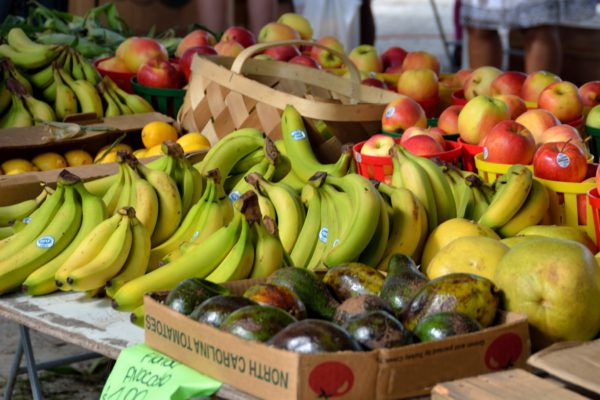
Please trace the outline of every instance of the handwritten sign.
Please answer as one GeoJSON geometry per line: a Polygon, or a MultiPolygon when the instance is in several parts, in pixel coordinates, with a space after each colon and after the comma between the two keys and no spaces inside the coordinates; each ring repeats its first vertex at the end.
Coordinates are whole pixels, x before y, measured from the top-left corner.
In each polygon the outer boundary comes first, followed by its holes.
{"type": "Polygon", "coordinates": [[[196,371],[145,345],[141,344],[124,349],[121,353],[103,389],[100,400],[142,400],[159,399],[182,400],[194,397],[208,397],[215,393],[220,387],[221,383],[196,371]]]}

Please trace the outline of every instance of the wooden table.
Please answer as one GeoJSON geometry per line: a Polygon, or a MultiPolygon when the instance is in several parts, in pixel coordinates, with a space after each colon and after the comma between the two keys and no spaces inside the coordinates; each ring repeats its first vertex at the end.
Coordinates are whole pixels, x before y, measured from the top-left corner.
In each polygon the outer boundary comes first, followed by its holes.
{"type": "MultiPolygon", "coordinates": [[[[86,299],[82,293],[68,292],[60,292],[48,296],[32,297],[22,294],[14,294],[0,298],[0,316],[20,324],[20,340],[5,389],[4,400],[11,400],[12,391],[22,357],[26,357],[26,367],[34,400],[42,399],[41,389],[37,377],[37,371],[43,369],[102,356],[116,359],[124,348],[144,342],[144,330],[129,321],[129,313],[114,310],[106,299],[86,299]],[[29,329],[57,338],[67,343],[74,344],[92,352],[73,357],[41,363],[35,363],[34,350],[29,339],[29,329]]],[[[227,385],[223,385],[216,394],[216,398],[235,400],[249,400],[253,398],[227,385]]]]}

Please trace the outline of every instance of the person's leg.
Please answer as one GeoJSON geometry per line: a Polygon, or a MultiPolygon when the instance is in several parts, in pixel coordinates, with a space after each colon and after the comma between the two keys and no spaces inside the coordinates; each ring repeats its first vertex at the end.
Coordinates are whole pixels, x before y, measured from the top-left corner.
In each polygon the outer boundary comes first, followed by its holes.
{"type": "Polygon", "coordinates": [[[470,68],[474,69],[483,66],[492,66],[500,68],[502,63],[502,46],[498,32],[494,30],[472,28],[468,28],[468,42],[469,62],[470,68]]]}
{"type": "Polygon", "coordinates": [[[562,49],[558,27],[546,25],[542,26],[529,28],[524,30],[525,38],[525,72],[530,73],[541,70],[544,70],[558,74],[561,72],[562,62],[562,49]]]}
{"type": "Polygon", "coordinates": [[[197,19],[198,23],[207,27],[212,31],[221,32],[227,28],[228,20],[227,8],[228,0],[197,0],[197,19]]]}
{"type": "Polygon", "coordinates": [[[276,20],[277,18],[276,12],[277,8],[277,0],[247,0],[247,5],[248,25],[249,29],[257,35],[262,27],[268,23],[276,20]]]}
{"type": "Polygon", "coordinates": [[[363,0],[360,9],[360,43],[374,45],[375,39],[375,29],[376,31],[375,23],[371,8],[371,0],[363,0]]]}

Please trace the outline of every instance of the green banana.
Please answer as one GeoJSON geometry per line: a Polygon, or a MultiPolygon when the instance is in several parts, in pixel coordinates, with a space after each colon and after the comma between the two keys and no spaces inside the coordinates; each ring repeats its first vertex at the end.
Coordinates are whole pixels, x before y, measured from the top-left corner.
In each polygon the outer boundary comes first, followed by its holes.
{"type": "Polygon", "coordinates": [[[33,125],[33,120],[22,101],[14,92],[11,96],[11,107],[6,113],[0,120],[0,129],[11,128],[16,128],[29,127],[33,125]]]}
{"type": "Polygon", "coordinates": [[[26,94],[23,97],[26,106],[35,121],[56,121],[56,116],[52,107],[46,103],[31,96],[26,94]]]}
{"type": "Polygon", "coordinates": [[[4,57],[9,59],[17,66],[26,69],[36,69],[45,66],[53,60],[58,54],[59,47],[55,46],[51,46],[33,51],[22,52],[14,49],[7,44],[2,44],[0,47],[0,57],[4,57]]]}
{"type": "Polygon", "coordinates": [[[102,101],[95,88],[91,83],[85,80],[73,80],[66,71],[60,70],[62,78],[75,94],[76,95],[82,113],[95,113],[98,118],[102,118],[103,112],[102,101]]]}
{"type": "Polygon", "coordinates": [[[321,221],[321,208],[322,206],[321,197],[317,189],[309,185],[305,185],[302,191],[301,198],[307,209],[306,218],[305,218],[300,232],[292,250],[290,256],[294,266],[306,268],[307,267],[318,240],[321,221]]]}
{"type": "Polygon", "coordinates": [[[59,69],[56,67],[53,72],[54,76],[55,97],[54,102],[54,110],[59,121],[62,121],[68,115],[77,113],[78,107],[76,96],[72,89],[63,82],[59,69]]]}
{"type": "Polygon", "coordinates": [[[22,219],[28,216],[42,204],[48,196],[48,192],[44,187],[38,196],[34,199],[30,199],[10,205],[0,206],[0,226],[8,226],[13,221],[22,219]]]}
{"type": "Polygon", "coordinates": [[[15,27],[10,29],[6,37],[6,40],[9,46],[18,51],[25,52],[43,51],[48,49],[50,46],[43,44],[38,43],[30,39],[27,35],[20,27],[15,27]]]}

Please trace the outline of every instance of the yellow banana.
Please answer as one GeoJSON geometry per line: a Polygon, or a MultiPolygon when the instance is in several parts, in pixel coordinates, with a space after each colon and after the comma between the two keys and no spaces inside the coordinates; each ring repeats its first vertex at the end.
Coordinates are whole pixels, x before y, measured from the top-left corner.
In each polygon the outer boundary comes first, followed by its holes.
{"type": "Polygon", "coordinates": [[[169,290],[175,287],[181,281],[192,277],[203,278],[209,274],[222,262],[236,242],[241,225],[242,217],[241,213],[236,213],[231,223],[223,227],[213,234],[203,242],[188,249],[186,253],[172,262],[127,283],[116,292],[113,298],[113,307],[122,310],[132,310],[143,303],[143,297],[145,293],[163,290],[169,290]],[[197,260],[202,260],[201,264],[197,260]]]}
{"type": "Polygon", "coordinates": [[[153,187],[144,179],[139,175],[137,171],[130,166],[128,162],[124,166],[131,178],[132,182],[132,188],[129,202],[136,211],[136,217],[146,228],[147,232],[153,232],[157,222],[159,206],[157,194],[153,187]]]}
{"type": "Polygon", "coordinates": [[[141,305],[137,307],[133,310],[132,311],[130,315],[130,321],[134,324],[138,326],[143,328],[144,326],[144,306],[142,303],[141,305]]]}
{"type": "Polygon", "coordinates": [[[48,192],[44,187],[38,196],[34,199],[30,199],[17,203],[0,207],[0,226],[8,226],[13,221],[22,219],[28,216],[42,204],[48,196],[48,192]]]}
{"type": "Polygon", "coordinates": [[[42,67],[49,63],[58,55],[59,47],[55,46],[48,46],[44,48],[34,50],[25,52],[18,51],[14,49],[7,44],[2,44],[0,47],[0,57],[4,57],[9,59],[17,66],[26,69],[34,69],[42,67]]]}
{"type": "Polygon", "coordinates": [[[533,180],[532,172],[525,166],[521,165],[512,165],[507,172],[507,173],[497,178],[494,184],[495,195],[486,211],[478,221],[481,224],[493,229],[498,228],[507,223],[519,210],[525,202],[531,189],[533,180]]]}
{"type": "Polygon", "coordinates": [[[75,251],[88,234],[102,222],[106,217],[105,207],[101,198],[92,194],[86,190],[81,182],[75,185],[75,187],[81,199],[82,219],[81,225],[75,237],[61,253],[29,275],[23,283],[23,291],[29,295],[42,295],[54,292],[58,289],[56,285],[55,278],[56,273],[59,269],[75,251]]]}
{"type": "Polygon", "coordinates": [[[14,93],[11,96],[11,107],[6,113],[0,120],[0,129],[10,128],[14,128],[29,127],[33,125],[33,120],[31,116],[25,107],[22,100],[14,93]]]}
{"type": "Polygon", "coordinates": [[[292,250],[290,256],[294,266],[306,268],[307,267],[318,240],[319,233],[321,222],[321,206],[322,208],[321,196],[316,188],[309,185],[305,185],[302,191],[301,198],[307,209],[307,212],[300,232],[292,250]]]}
{"type": "Polygon", "coordinates": [[[114,174],[84,182],[85,189],[91,193],[102,198],[114,183],[116,181],[120,178],[118,173],[114,174]]]}
{"type": "Polygon", "coordinates": [[[123,208],[118,210],[122,217],[115,231],[105,243],[99,253],[89,262],[72,271],[67,278],[67,284],[70,286],[71,290],[84,291],[96,289],[104,286],[106,282],[118,274],[128,258],[131,248],[132,240],[131,221],[134,216],[131,208],[123,208]]]}
{"type": "Polygon", "coordinates": [[[9,46],[13,48],[14,50],[27,53],[28,52],[32,52],[43,51],[53,46],[38,43],[30,39],[27,35],[20,27],[14,27],[9,30],[6,37],[6,40],[9,46]]]}
{"type": "Polygon", "coordinates": [[[102,101],[95,88],[91,83],[85,80],[73,80],[64,70],[60,70],[62,79],[71,89],[76,96],[82,113],[95,113],[98,118],[102,118],[103,112],[102,101]]]}
{"type": "Polygon", "coordinates": [[[107,214],[110,215],[114,214],[116,212],[118,203],[120,196],[122,190],[125,182],[125,170],[122,162],[118,162],[118,178],[113,182],[111,186],[106,192],[103,196],[103,200],[106,206],[107,214]]]}
{"type": "Polygon", "coordinates": [[[54,216],[36,238],[11,256],[4,258],[0,262],[0,294],[19,288],[28,275],[55,257],[64,250],[77,233],[81,222],[81,206],[75,189],[69,185],[65,190],[64,201],[54,216]]]}
{"type": "Polygon", "coordinates": [[[142,113],[153,112],[154,110],[151,104],[143,98],[137,95],[127,93],[121,89],[109,78],[105,78],[105,80],[109,84],[112,91],[117,94],[121,101],[126,104],[129,109],[134,113],[142,113]]]}
{"type": "Polygon", "coordinates": [[[122,218],[120,214],[116,213],[100,223],[84,237],[74,251],[65,261],[56,272],[55,277],[55,281],[58,288],[62,290],[69,290],[67,283],[67,279],[70,273],[76,269],[88,263],[98,255],[107,241],[114,232],[122,218]]]}
{"type": "Polygon", "coordinates": [[[284,251],[277,234],[277,228],[274,220],[267,216],[262,218],[262,222],[253,224],[253,228],[256,235],[256,242],[254,245],[254,260],[249,278],[255,278],[268,277],[276,270],[284,267],[284,251]]]}
{"type": "Polygon", "coordinates": [[[117,290],[127,282],[140,276],[146,272],[148,265],[150,253],[150,236],[149,232],[141,222],[135,217],[133,217],[131,223],[132,238],[131,249],[125,263],[122,268],[121,272],[116,276],[108,281],[106,287],[106,294],[110,297],[114,296],[117,290]]]}
{"type": "MultiPolygon", "coordinates": [[[[318,180],[320,187],[318,191],[321,202],[320,209],[321,207],[320,223],[315,245],[306,264],[307,269],[314,270],[324,266],[322,260],[327,253],[328,249],[333,247],[333,242],[335,242],[337,233],[337,206],[331,195],[326,190],[326,183],[323,183],[325,175],[321,175],[318,180]]],[[[313,178],[312,182],[317,182],[313,178]]]]}
{"type": "Polygon", "coordinates": [[[80,54],[78,54],[79,59],[82,69],[84,75],[84,79],[94,85],[98,84],[100,81],[100,76],[98,72],[94,66],[84,57],[80,54]]]}
{"type": "MultiPolygon", "coordinates": [[[[77,113],[78,109],[77,99],[73,90],[64,83],[58,68],[55,68],[53,73],[54,77],[55,92],[54,99],[54,108],[57,118],[61,121],[68,115],[77,113]]],[[[43,96],[47,99],[49,97],[43,96]]]]}
{"type": "Polygon", "coordinates": [[[360,255],[359,262],[368,265],[372,267],[376,267],[384,256],[389,238],[390,228],[390,218],[386,208],[387,204],[381,195],[379,197],[381,205],[381,210],[379,214],[379,220],[375,232],[372,237],[367,246],[360,255]]]}
{"type": "Polygon", "coordinates": [[[121,111],[119,107],[113,98],[109,93],[102,83],[101,83],[99,87],[104,100],[107,105],[106,109],[104,113],[105,117],[112,117],[121,115],[121,111]]]}
{"type": "Polygon", "coordinates": [[[538,181],[534,179],[532,183],[532,187],[525,202],[517,212],[507,223],[496,229],[501,237],[509,237],[514,236],[521,231],[529,226],[536,225],[541,222],[549,207],[549,195],[544,185],[538,181]]]}
{"type": "Polygon", "coordinates": [[[35,121],[56,121],[56,116],[52,107],[46,103],[42,101],[37,99],[30,95],[24,95],[23,98],[26,106],[35,121]]]}

